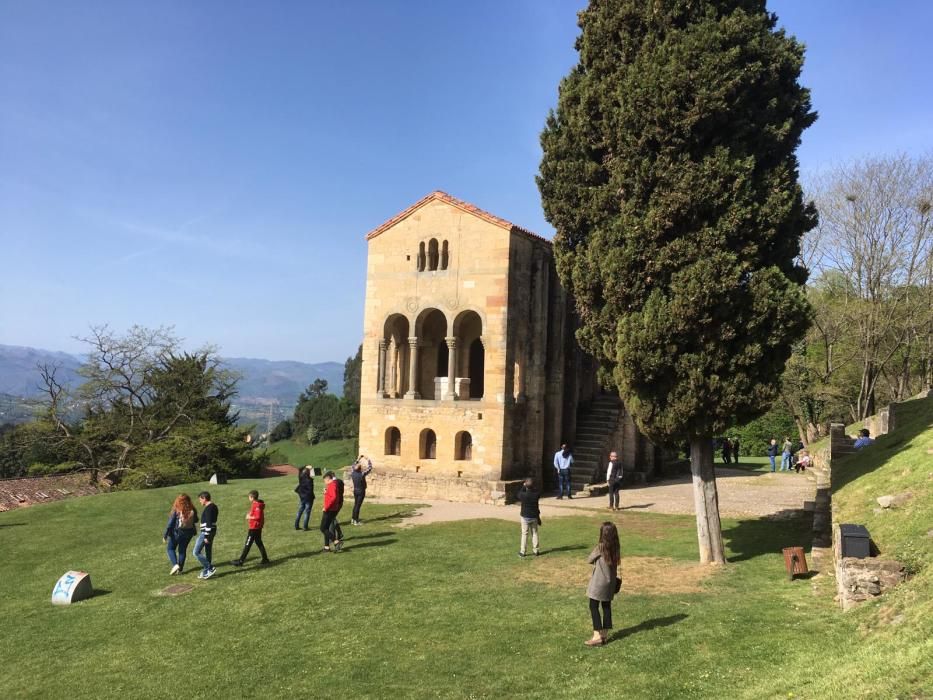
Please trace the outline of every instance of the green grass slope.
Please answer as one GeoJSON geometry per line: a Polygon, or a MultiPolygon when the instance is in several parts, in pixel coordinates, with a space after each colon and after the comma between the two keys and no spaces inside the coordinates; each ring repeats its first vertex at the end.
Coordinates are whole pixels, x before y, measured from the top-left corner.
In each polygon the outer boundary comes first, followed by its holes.
{"type": "MultiPolygon", "coordinates": [[[[406,505],[364,505],[364,526],[346,528],[347,552],[322,555],[320,533],[294,531],[293,479],[241,480],[212,488],[220,508],[216,577],[200,582],[192,559],[184,576],[171,578],[160,535],[176,488],[106,494],[0,513],[0,597],[2,684],[4,698],[348,697],[369,698],[577,698],[590,696],[634,698],[830,698],[907,696],[923,691],[923,677],[888,678],[889,658],[868,658],[849,675],[825,673],[848,662],[865,643],[858,631],[866,616],[842,615],[828,595],[814,595],[809,580],[786,581],[780,549],[808,542],[809,519],[723,521],[731,564],[720,571],[697,567],[694,517],[625,512],[612,516],[620,525],[623,544],[623,594],[615,600],[613,642],[593,650],[581,644],[591,634],[585,590],[588,568],[583,559],[593,545],[604,513],[546,520],[541,530],[543,557],[517,558],[519,523],[495,520],[454,522],[399,528],[413,508],[406,505]],[[267,503],[266,544],[273,563],[260,569],[255,550],[242,570],[228,564],[238,553],[245,531],[246,491],[258,487],[267,503]],[[90,571],[98,596],[65,608],[50,605],[51,587],[65,569],[90,571]],[[179,597],[161,597],[160,589],[174,583],[192,583],[194,591],[179,597]]],[[[193,483],[184,489],[193,494],[205,486],[193,483]]],[[[901,653],[897,641],[884,648],[901,653]]]]}
{"type": "Polygon", "coordinates": [[[344,440],[333,440],[321,442],[314,445],[300,445],[290,440],[285,440],[273,443],[269,448],[280,454],[289,464],[298,467],[308,464],[325,469],[331,469],[335,470],[353,463],[358,455],[354,452],[356,443],[355,439],[346,439],[344,440]]]}

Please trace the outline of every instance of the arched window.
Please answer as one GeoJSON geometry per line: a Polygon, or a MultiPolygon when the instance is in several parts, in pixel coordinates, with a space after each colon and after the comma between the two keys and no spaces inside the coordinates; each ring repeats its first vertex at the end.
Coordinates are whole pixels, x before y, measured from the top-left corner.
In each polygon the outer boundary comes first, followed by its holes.
{"type": "Polygon", "coordinates": [[[419,245],[419,251],[417,257],[417,271],[424,271],[426,266],[425,242],[421,242],[419,245]]]}
{"type": "Polygon", "coordinates": [[[384,454],[389,455],[400,456],[401,450],[401,437],[399,429],[393,426],[388,428],[385,433],[385,449],[384,454]]]}
{"type": "Polygon", "coordinates": [[[425,429],[421,431],[420,442],[419,457],[422,459],[436,459],[437,444],[435,432],[430,429],[425,429]]]}
{"type": "Polygon", "coordinates": [[[466,431],[459,431],[455,437],[455,460],[461,460],[470,461],[472,458],[472,438],[470,433],[466,431]]]}
{"type": "Polygon", "coordinates": [[[445,271],[448,267],[449,263],[449,250],[448,241],[444,240],[442,243],[440,261],[440,269],[445,271]]]}
{"type": "Polygon", "coordinates": [[[438,250],[438,243],[437,239],[431,238],[428,244],[428,269],[433,271],[438,269],[438,259],[439,255],[438,250]]]}

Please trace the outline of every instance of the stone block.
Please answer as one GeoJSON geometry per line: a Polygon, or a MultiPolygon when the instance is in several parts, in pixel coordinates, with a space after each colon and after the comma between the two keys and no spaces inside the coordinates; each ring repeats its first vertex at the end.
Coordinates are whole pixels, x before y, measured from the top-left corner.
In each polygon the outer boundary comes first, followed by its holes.
{"type": "Polygon", "coordinates": [[[93,596],[93,589],[90,576],[87,572],[73,571],[68,571],[59,578],[52,592],[51,601],[53,605],[67,605],[93,596]]]}

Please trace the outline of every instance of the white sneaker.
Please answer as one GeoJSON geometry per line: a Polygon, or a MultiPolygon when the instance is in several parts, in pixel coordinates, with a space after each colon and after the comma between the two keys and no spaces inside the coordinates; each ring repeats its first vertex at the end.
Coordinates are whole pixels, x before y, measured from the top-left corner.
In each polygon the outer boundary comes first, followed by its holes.
{"type": "Polygon", "coordinates": [[[206,574],[202,578],[207,579],[211,577],[215,574],[216,570],[213,566],[206,572],[206,574]]]}
{"type": "Polygon", "coordinates": [[[176,563],[172,568],[170,572],[170,575],[174,575],[178,574],[180,570],[180,566],[176,563]]]}

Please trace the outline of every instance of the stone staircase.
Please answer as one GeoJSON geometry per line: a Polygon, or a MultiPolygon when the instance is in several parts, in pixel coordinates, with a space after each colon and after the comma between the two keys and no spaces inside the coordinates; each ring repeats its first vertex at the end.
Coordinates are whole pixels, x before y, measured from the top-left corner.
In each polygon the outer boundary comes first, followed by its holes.
{"type": "MultiPolygon", "coordinates": [[[[573,446],[574,466],[572,473],[572,489],[574,493],[584,491],[586,486],[592,483],[594,474],[598,466],[602,469],[604,460],[608,457],[608,441],[610,436],[616,429],[622,410],[621,400],[617,396],[603,395],[593,400],[586,408],[578,413],[577,420],[576,440],[573,446]]],[[[603,480],[605,474],[600,474],[603,480]]]]}

